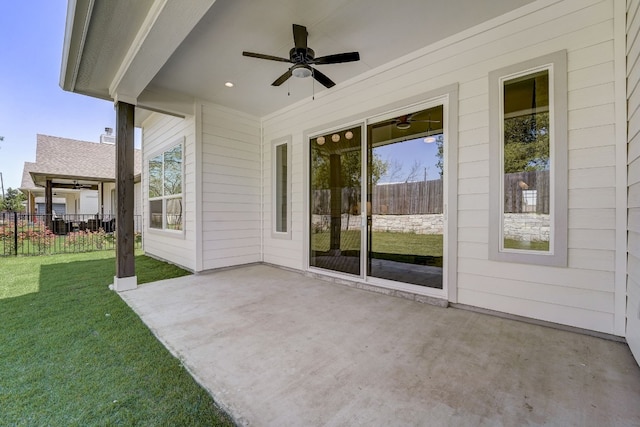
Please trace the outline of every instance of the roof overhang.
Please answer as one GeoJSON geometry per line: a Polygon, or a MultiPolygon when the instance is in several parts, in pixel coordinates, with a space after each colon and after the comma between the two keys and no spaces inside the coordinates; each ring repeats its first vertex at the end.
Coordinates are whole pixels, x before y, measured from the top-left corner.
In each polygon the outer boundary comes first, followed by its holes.
{"type": "Polygon", "coordinates": [[[193,113],[193,98],[148,89],[153,78],[216,0],[192,0],[185,2],[166,0],[106,1],[84,0],[69,0],[67,12],[60,81],[60,85],[64,90],[116,102],[122,101],[153,111],[159,110],[167,113],[181,116],[193,113]]]}
{"type": "Polygon", "coordinates": [[[110,182],[114,182],[114,178],[82,177],[78,176],[54,174],[49,174],[41,172],[31,172],[30,174],[36,187],[45,187],[47,181],[51,181],[54,188],[72,188],[75,184],[80,190],[80,186],[96,186],[102,183],[110,182]]]}
{"type": "Polygon", "coordinates": [[[69,0],[67,15],[60,85],[65,90],[112,101],[124,101],[142,109],[182,116],[193,115],[195,100],[204,100],[258,117],[264,117],[328,89],[316,84],[312,87],[313,79],[291,78],[283,86],[274,87],[270,84],[291,65],[241,56],[243,49],[287,58],[293,42],[291,24],[305,25],[309,32],[309,42],[318,56],[359,50],[361,61],[346,64],[322,65],[322,70],[340,86],[366,77],[390,64],[410,60],[416,53],[445,39],[527,6],[535,0],[494,0],[487,2],[472,0],[405,0],[398,2],[383,0],[262,0],[191,0],[187,2],[170,0],[69,0]],[[234,81],[234,89],[225,88],[225,81],[234,81]]]}
{"type": "MultiPolygon", "coordinates": [[[[115,183],[115,178],[105,178],[80,176],[57,174],[51,174],[40,172],[30,172],[30,174],[35,186],[42,188],[46,186],[46,181],[51,180],[53,188],[69,188],[77,183],[78,185],[95,186],[105,183],[115,183]]],[[[134,176],[134,182],[136,183],[141,181],[141,174],[139,173],[134,176]]],[[[28,188],[24,190],[33,190],[33,188],[28,188]]]]}

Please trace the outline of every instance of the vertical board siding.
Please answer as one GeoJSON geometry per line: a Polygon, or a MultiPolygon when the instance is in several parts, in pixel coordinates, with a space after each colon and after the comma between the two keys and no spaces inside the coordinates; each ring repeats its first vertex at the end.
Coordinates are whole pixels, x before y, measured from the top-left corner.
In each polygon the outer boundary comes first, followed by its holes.
{"type": "Polygon", "coordinates": [[[638,53],[640,49],[640,38],[638,34],[638,28],[640,28],[640,0],[627,0],[627,54],[627,76],[628,116],[629,125],[628,132],[629,173],[628,220],[628,262],[626,339],[636,359],[640,361],[640,220],[640,205],[637,198],[632,196],[640,191],[639,174],[633,172],[640,168],[640,135],[638,123],[640,123],[640,61],[638,53]]]}
{"type": "MultiPolygon", "coordinates": [[[[183,227],[184,233],[173,233],[145,228],[144,243],[144,250],[148,254],[168,261],[194,271],[196,264],[195,241],[195,220],[196,216],[195,207],[195,121],[193,117],[185,119],[154,113],[143,124],[143,145],[142,184],[141,188],[143,204],[142,215],[148,215],[148,165],[149,159],[167,149],[177,142],[184,140],[184,150],[183,211],[183,227]]],[[[144,217],[143,221],[148,228],[148,218],[144,217]]]]}
{"type": "Polygon", "coordinates": [[[204,270],[261,261],[261,173],[260,150],[261,125],[259,119],[221,107],[203,103],[202,108],[202,208],[202,257],[204,270]]]}
{"type": "Polygon", "coordinates": [[[317,94],[314,100],[307,100],[263,119],[264,260],[276,264],[306,269],[305,238],[307,220],[304,207],[307,202],[305,168],[305,132],[333,124],[337,127],[365,119],[372,110],[456,83],[459,89],[458,162],[458,277],[451,279],[458,290],[458,302],[491,309],[614,334],[614,276],[615,222],[610,218],[616,207],[615,201],[614,114],[614,42],[613,0],[568,0],[547,5],[537,10],[483,29],[467,37],[460,37],[438,43],[365,77],[317,94]],[[489,151],[489,94],[488,75],[490,71],[558,51],[563,49],[568,52],[569,178],[569,264],[567,268],[517,265],[488,261],[489,151]],[[291,241],[271,239],[271,140],[292,135],[293,162],[292,167],[293,232],[291,241]],[[590,229],[601,231],[602,239],[594,242],[588,238],[590,229]]]}

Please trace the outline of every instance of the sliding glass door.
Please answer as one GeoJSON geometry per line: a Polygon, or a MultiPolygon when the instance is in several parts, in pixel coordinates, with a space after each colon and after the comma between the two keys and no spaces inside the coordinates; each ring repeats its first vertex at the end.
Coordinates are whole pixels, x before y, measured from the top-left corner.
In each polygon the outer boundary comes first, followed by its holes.
{"type": "Polygon", "coordinates": [[[442,289],[443,247],[444,222],[443,213],[444,140],[443,135],[443,106],[431,108],[373,123],[367,126],[367,202],[372,208],[367,217],[367,276],[400,282],[442,289]]]}
{"type": "Polygon", "coordinates": [[[361,127],[355,127],[320,135],[310,140],[310,162],[310,266],[361,276],[362,221],[361,217],[362,137],[361,127]]]}
{"type": "Polygon", "coordinates": [[[443,105],[372,121],[364,128],[360,126],[337,130],[310,138],[310,183],[309,266],[357,276],[373,283],[390,284],[396,282],[438,289],[443,289],[444,205],[444,188],[443,183],[445,159],[443,105]]]}

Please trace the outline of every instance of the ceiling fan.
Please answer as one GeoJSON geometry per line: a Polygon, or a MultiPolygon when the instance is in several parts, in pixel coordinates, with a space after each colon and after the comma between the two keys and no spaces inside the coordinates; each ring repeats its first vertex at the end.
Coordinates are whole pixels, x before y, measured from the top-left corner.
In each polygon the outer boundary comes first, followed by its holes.
{"type": "Polygon", "coordinates": [[[89,188],[93,187],[91,185],[83,184],[79,184],[78,181],[74,181],[73,188],[77,190],[78,189],[89,188]]]}
{"type": "Polygon", "coordinates": [[[416,122],[431,123],[440,123],[440,120],[430,120],[432,119],[422,120],[414,119],[413,116],[415,114],[409,114],[393,119],[393,120],[397,129],[402,130],[406,130],[410,128],[412,123],[416,122]]]}
{"type": "Polygon", "coordinates": [[[279,86],[286,81],[292,76],[300,78],[305,78],[311,76],[317,81],[329,89],[336,84],[327,76],[310,65],[321,65],[342,63],[358,61],[360,57],[358,52],[352,52],[329,55],[315,58],[315,52],[307,46],[308,34],[306,27],[301,25],[293,24],[293,30],[294,46],[289,53],[289,59],[263,54],[244,51],[243,56],[294,64],[287,71],[272,83],[272,86],[279,86]]]}

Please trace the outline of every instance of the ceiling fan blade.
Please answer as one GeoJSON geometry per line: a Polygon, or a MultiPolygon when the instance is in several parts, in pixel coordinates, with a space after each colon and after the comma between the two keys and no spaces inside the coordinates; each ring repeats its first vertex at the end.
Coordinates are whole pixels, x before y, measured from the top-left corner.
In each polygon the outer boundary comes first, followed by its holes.
{"type": "Polygon", "coordinates": [[[335,54],[316,58],[310,63],[317,65],[326,64],[333,64],[358,61],[360,60],[359,52],[350,52],[346,53],[335,54]]]}
{"type": "Polygon", "coordinates": [[[292,76],[292,68],[291,68],[288,70],[282,75],[272,83],[272,86],[279,86],[287,80],[292,76]]]}
{"type": "Polygon", "coordinates": [[[307,43],[308,33],[306,27],[297,24],[293,24],[293,33],[295,48],[298,49],[307,49],[307,43]]]}
{"type": "Polygon", "coordinates": [[[316,69],[312,68],[313,72],[313,75],[314,79],[323,85],[327,88],[331,88],[331,87],[335,86],[335,83],[329,78],[327,76],[316,69]]]}
{"type": "Polygon", "coordinates": [[[269,60],[281,62],[291,63],[290,59],[283,58],[274,56],[257,53],[249,52],[244,51],[242,54],[247,57],[252,57],[256,58],[269,60]]]}

